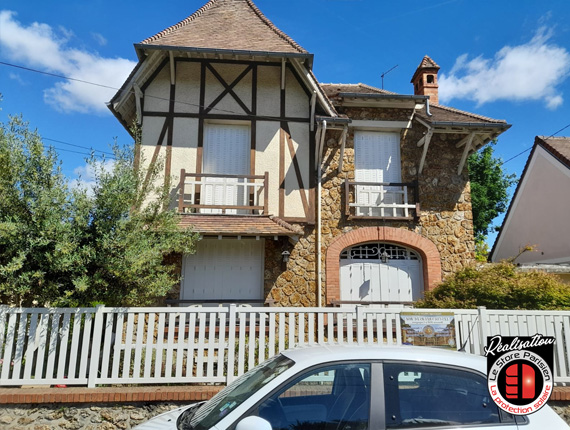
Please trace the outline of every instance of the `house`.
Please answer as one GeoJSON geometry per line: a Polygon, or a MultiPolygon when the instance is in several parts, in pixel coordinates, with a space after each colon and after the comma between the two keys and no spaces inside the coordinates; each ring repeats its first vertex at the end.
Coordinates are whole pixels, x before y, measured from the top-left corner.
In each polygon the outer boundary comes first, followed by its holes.
{"type": "Polygon", "coordinates": [[[491,261],[496,262],[506,259],[515,259],[515,263],[519,264],[523,270],[544,270],[558,274],[566,282],[570,282],[570,225],[569,221],[570,207],[570,137],[551,137],[537,136],[523,172],[499,233],[490,254],[491,261]],[[533,251],[521,252],[528,246],[532,247],[533,251]]]}
{"type": "Polygon", "coordinates": [[[361,84],[320,84],[312,72],[314,57],[267,19],[251,0],[212,0],[187,18],[134,46],[140,61],[108,106],[127,129],[136,120],[143,131],[137,158],[146,164],[164,159],[164,182],[181,217],[181,226],[190,226],[202,236],[195,254],[179,256],[183,282],[171,297],[181,304],[215,302],[276,303],[283,306],[321,306],[354,302],[398,303],[414,301],[444,277],[474,261],[474,244],[468,175],[465,167],[467,156],[511,127],[505,122],[439,105],[437,77],[439,66],[426,55],[412,76],[413,94],[400,95],[361,84]]]}

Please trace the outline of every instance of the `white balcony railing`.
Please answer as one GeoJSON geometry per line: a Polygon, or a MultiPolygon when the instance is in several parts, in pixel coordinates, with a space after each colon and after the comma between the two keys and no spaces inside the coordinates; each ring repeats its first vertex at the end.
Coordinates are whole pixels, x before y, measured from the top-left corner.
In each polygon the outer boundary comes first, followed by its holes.
{"type": "Polygon", "coordinates": [[[236,214],[267,215],[268,195],[268,173],[261,175],[229,175],[207,174],[195,174],[187,173],[182,168],[180,179],[178,208],[180,213],[236,214]]]}
{"type": "Polygon", "coordinates": [[[419,203],[417,183],[391,183],[359,182],[345,181],[345,213],[349,219],[356,218],[395,220],[411,220],[415,218],[419,215],[419,203]]]}

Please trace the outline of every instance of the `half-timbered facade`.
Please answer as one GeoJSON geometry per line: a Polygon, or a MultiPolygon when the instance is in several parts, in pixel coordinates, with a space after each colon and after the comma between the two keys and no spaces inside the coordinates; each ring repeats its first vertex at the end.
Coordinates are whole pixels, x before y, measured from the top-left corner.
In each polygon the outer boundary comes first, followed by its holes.
{"type": "Polygon", "coordinates": [[[182,227],[191,227],[202,235],[195,254],[179,257],[183,282],[170,298],[179,303],[239,302],[310,306],[347,302],[406,302],[418,299],[425,289],[433,287],[443,276],[472,261],[474,248],[467,175],[464,168],[467,155],[509,127],[507,123],[429,103],[430,98],[437,101],[437,65],[426,56],[413,76],[414,95],[399,95],[363,85],[320,85],[312,73],[313,56],[274,26],[250,0],[212,0],[181,22],[135,45],[139,63],[109,106],[127,129],[136,122],[143,133],[137,156],[138,163],[164,163],[164,185],[172,195],[172,207],[180,212],[182,227]]]}

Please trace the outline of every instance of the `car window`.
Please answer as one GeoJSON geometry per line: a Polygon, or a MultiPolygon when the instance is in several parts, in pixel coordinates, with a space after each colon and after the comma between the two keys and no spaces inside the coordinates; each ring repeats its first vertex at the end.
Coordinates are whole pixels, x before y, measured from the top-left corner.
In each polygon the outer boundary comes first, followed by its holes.
{"type": "Polygon", "coordinates": [[[178,428],[197,430],[206,430],[213,427],[233,410],[239,406],[253,394],[294,365],[292,360],[280,354],[266,361],[243,375],[212,398],[196,412],[188,412],[180,416],[178,428]]]}
{"type": "Polygon", "coordinates": [[[331,366],[322,367],[303,374],[279,390],[261,403],[254,413],[270,422],[273,430],[364,430],[368,428],[370,397],[370,364],[345,363],[331,366]]]}
{"type": "Polygon", "coordinates": [[[405,364],[385,363],[384,368],[386,423],[386,428],[413,428],[417,427],[495,424],[500,424],[506,422],[513,422],[512,416],[502,415],[489,395],[485,376],[472,372],[451,368],[414,364],[405,364]]]}

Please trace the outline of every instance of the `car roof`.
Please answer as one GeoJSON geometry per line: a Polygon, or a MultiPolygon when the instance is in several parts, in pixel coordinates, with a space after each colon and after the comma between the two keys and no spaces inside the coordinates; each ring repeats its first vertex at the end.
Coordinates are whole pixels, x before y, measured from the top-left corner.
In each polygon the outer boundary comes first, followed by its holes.
{"type": "Polygon", "coordinates": [[[408,361],[458,366],[486,373],[486,358],[461,352],[430,347],[419,347],[403,345],[399,346],[355,345],[316,345],[298,347],[281,353],[303,367],[308,367],[322,363],[335,361],[356,360],[373,360],[408,361]]]}

